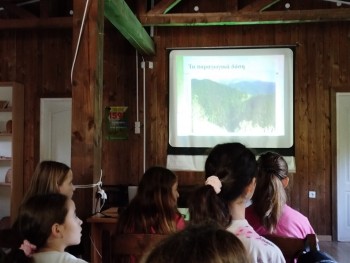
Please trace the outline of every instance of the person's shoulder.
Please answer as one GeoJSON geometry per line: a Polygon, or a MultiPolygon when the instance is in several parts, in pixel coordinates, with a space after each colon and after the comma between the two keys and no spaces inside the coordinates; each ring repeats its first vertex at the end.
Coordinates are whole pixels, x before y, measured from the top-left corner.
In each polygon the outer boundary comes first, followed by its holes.
{"type": "Polygon", "coordinates": [[[287,205],[286,204],[283,210],[282,216],[287,217],[292,220],[296,220],[300,222],[309,222],[308,218],[300,212],[298,210],[294,209],[291,207],[287,205]]]}
{"type": "Polygon", "coordinates": [[[183,216],[176,214],[175,218],[176,226],[177,230],[181,230],[185,228],[186,226],[185,220],[184,220],[183,216]]]}
{"type": "Polygon", "coordinates": [[[77,258],[71,254],[67,252],[50,251],[48,252],[42,252],[33,254],[33,258],[34,258],[36,263],[44,263],[48,262],[63,263],[88,263],[85,260],[77,258]]]}
{"type": "Polygon", "coordinates": [[[63,261],[61,262],[68,263],[86,263],[88,262],[84,260],[76,257],[73,255],[67,252],[63,252],[61,255],[63,261]]]}
{"type": "Polygon", "coordinates": [[[299,237],[301,238],[307,236],[305,235],[311,233],[315,233],[315,232],[308,218],[298,211],[286,205],[284,206],[283,212],[280,219],[279,220],[275,234],[276,234],[284,236],[299,237]]]}
{"type": "Polygon", "coordinates": [[[247,239],[244,241],[242,241],[250,255],[251,255],[254,262],[258,262],[279,263],[284,263],[285,259],[280,249],[273,243],[265,238],[261,236],[251,239],[247,239]]]}

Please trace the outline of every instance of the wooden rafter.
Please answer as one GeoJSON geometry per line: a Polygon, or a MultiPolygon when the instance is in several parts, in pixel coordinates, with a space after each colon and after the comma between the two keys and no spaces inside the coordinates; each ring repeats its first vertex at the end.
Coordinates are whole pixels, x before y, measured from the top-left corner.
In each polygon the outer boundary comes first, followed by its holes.
{"type": "Polygon", "coordinates": [[[140,15],[139,18],[143,26],[200,26],[223,25],[242,25],[265,24],[303,23],[314,22],[341,21],[350,21],[350,8],[338,8],[336,9],[326,9],[304,10],[269,11],[257,12],[228,12],[206,13],[192,13],[170,14],[152,14],[140,15]]]}
{"type": "Polygon", "coordinates": [[[141,54],[151,55],[155,54],[155,46],[153,41],[132,11],[129,7],[124,0],[104,0],[104,15],[123,35],[141,54]]]}

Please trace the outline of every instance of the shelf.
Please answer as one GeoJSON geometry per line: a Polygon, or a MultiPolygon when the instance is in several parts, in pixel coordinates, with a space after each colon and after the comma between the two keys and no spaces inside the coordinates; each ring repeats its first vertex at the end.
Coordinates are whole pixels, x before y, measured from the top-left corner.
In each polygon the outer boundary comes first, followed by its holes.
{"type": "MultiPolygon", "coordinates": [[[[1,100],[7,100],[9,103],[6,108],[0,108],[0,119],[1,123],[0,127],[0,169],[1,173],[0,186],[1,191],[0,202],[1,207],[6,205],[10,210],[11,218],[16,216],[21,203],[21,201],[23,194],[23,158],[24,134],[24,88],[22,84],[13,82],[0,82],[0,96],[1,100]],[[12,177],[10,176],[9,171],[12,172],[12,177]],[[6,179],[10,177],[12,181],[6,179]],[[1,179],[3,178],[5,173],[5,179],[1,179]]],[[[6,215],[4,210],[0,208],[0,218],[6,215]]]]}
{"type": "Polygon", "coordinates": [[[12,157],[8,157],[4,158],[5,157],[0,157],[0,161],[12,161],[12,157]]]}
{"type": "Polygon", "coordinates": [[[0,109],[0,112],[12,112],[12,107],[8,107],[4,109],[0,109]]]}
{"type": "Polygon", "coordinates": [[[0,137],[11,137],[12,135],[12,133],[0,132],[0,137]]]}

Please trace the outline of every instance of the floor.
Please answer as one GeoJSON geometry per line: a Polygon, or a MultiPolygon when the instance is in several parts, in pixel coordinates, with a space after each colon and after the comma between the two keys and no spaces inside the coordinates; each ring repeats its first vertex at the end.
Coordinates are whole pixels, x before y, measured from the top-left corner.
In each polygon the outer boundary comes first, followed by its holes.
{"type": "Polygon", "coordinates": [[[346,263],[350,262],[350,242],[340,242],[332,241],[334,242],[328,241],[321,241],[319,242],[320,250],[325,252],[332,256],[338,263],[346,263]]]}

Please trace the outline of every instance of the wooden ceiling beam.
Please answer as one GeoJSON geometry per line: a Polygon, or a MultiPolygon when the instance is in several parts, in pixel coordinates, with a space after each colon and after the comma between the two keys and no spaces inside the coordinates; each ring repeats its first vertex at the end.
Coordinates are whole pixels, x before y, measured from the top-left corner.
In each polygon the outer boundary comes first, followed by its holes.
{"type": "Polygon", "coordinates": [[[203,26],[226,25],[243,25],[266,24],[302,23],[336,21],[350,21],[350,8],[338,8],[336,9],[327,9],[305,10],[272,11],[256,12],[237,12],[233,13],[229,12],[207,13],[190,13],[174,14],[140,15],[139,18],[143,26],[203,26]]]}
{"type": "Polygon", "coordinates": [[[152,39],[129,7],[124,0],[104,0],[104,15],[139,52],[140,54],[153,55],[155,54],[155,47],[154,43],[152,39]]]}

